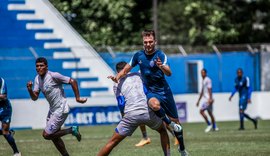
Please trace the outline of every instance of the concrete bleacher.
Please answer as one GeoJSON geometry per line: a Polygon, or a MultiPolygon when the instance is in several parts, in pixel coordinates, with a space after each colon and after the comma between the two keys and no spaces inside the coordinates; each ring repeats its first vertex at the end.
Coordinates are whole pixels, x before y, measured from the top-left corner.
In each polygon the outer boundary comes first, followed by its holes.
{"type": "MultiPolygon", "coordinates": [[[[89,72],[91,68],[81,67],[83,68],[63,69],[63,63],[66,62],[79,63],[80,58],[71,57],[62,59],[55,59],[53,56],[60,53],[67,53],[72,54],[70,46],[62,46],[62,38],[54,37],[41,37],[37,39],[38,34],[49,34],[54,32],[53,28],[35,27],[31,26],[31,24],[44,24],[44,19],[24,18],[24,16],[18,16],[21,14],[31,16],[35,14],[35,10],[22,7],[26,0],[0,0],[0,18],[1,22],[0,27],[0,77],[2,77],[6,80],[8,87],[8,94],[11,99],[20,99],[29,98],[26,86],[27,81],[31,80],[33,81],[36,74],[35,67],[35,58],[42,56],[48,58],[49,70],[57,72],[67,76],[74,77],[77,79],[80,89],[81,96],[90,96],[91,92],[96,91],[108,91],[108,87],[100,86],[96,82],[100,79],[95,76],[87,76],[75,77],[79,74],[85,72],[89,72]],[[20,7],[9,9],[9,5],[17,5],[16,4],[23,5],[20,7]]],[[[71,86],[65,86],[66,90],[65,92],[67,97],[73,97],[74,95],[71,86]]]]}

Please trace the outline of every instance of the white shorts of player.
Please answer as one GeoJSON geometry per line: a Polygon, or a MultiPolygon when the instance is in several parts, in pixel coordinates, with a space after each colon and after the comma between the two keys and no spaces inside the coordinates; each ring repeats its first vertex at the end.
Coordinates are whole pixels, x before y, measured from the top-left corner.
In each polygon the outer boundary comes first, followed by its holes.
{"type": "Polygon", "coordinates": [[[68,117],[68,113],[53,113],[49,112],[47,116],[47,121],[45,129],[45,132],[48,134],[52,134],[61,129],[61,127],[64,123],[67,117],[68,117]]]}

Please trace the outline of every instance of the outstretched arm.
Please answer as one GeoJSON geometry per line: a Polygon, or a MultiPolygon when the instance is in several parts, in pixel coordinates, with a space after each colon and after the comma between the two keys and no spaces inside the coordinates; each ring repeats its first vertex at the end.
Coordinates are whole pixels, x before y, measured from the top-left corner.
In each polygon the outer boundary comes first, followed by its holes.
{"type": "Polygon", "coordinates": [[[131,71],[132,68],[133,67],[128,64],[126,64],[124,68],[115,76],[110,76],[106,77],[109,78],[116,83],[118,83],[118,81],[128,73],[131,71]]]}
{"type": "Polygon", "coordinates": [[[39,93],[40,92],[33,91],[32,86],[33,86],[33,82],[31,81],[30,80],[27,84],[27,89],[32,100],[35,101],[38,99],[39,93]]]}
{"type": "Polygon", "coordinates": [[[71,85],[76,98],[76,101],[80,103],[85,103],[87,100],[87,98],[81,98],[79,92],[77,81],[71,78],[70,79],[69,84],[71,85]]]}

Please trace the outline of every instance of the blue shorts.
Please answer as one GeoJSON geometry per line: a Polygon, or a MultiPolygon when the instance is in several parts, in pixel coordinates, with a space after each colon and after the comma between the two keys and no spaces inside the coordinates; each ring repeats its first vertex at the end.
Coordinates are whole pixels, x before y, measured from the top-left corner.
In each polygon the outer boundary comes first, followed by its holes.
{"type": "Polygon", "coordinates": [[[147,95],[147,99],[149,100],[151,98],[155,98],[159,100],[161,106],[164,110],[167,116],[168,115],[170,117],[178,119],[178,113],[175,102],[173,96],[174,95],[170,92],[156,93],[149,92],[147,95]]]}
{"type": "Polygon", "coordinates": [[[248,102],[248,98],[247,100],[246,96],[241,96],[239,102],[239,109],[242,110],[246,110],[248,102]]]}
{"type": "Polygon", "coordinates": [[[12,109],[10,108],[0,108],[0,121],[3,123],[7,123],[8,125],[11,121],[12,109]]]}

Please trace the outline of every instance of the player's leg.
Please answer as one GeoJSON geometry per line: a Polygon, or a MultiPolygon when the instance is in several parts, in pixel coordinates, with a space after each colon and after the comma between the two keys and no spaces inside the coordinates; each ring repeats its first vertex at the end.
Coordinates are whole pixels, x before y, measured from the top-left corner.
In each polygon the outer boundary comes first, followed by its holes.
{"type": "Polygon", "coordinates": [[[58,138],[52,139],[52,141],[57,149],[61,154],[63,156],[69,156],[68,152],[67,151],[64,143],[62,139],[60,137],[58,138]]]}
{"type": "Polygon", "coordinates": [[[151,97],[150,99],[149,97],[148,103],[149,107],[153,110],[156,115],[162,119],[165,123],[169,125],[170,123],[171,125],[171,121],[166,114],[164,110],[160,105],[160,101],[155,97],[151,97]]]}
{"type": "Polygon", "coordinates": [[[20,153],[15,142],[15,140],[9,131],[10,123],[5,123],[3,120],[2,123],[2,133],[5,138],[13,150],[14,154],[15,156],[15,154],[20,155],[20,153]]]}
{"type": "Polygon", "coordinates": [[[243,107],[243,113],[244,117],[253,122],[255,129],[257,129],[257,123],[258,123],[256,119],[251,118],[246,112],[245,114],[245,111],[247,107],[248,104],[247,101],[243,107]]]}
{"type": "Polygon", "coordinates": [[[240,125],[239,130],[244,130],[244,110],[240,108],[239,111],[240,121],[240,125]]]}
{"type": "Polygon", "coordinates": [[[207,109],[206,109],[211,119],[212,125],[213,132],[214,131],[218,131],[218,127],[216,125],[215,116],[214,118],[213,111],[213,104],[209,105],[208,105],[207,109]]]}
{"type": "Polygon", "coordinates": [[[212,126],[207,117],[205,113],[205,110],[207,110],[208,104],[207,103],[203,103],[201,108],[200,111],[201,116],[203,117],[207,125],[206,129],[205,130],[206,133],[210,131],[212,128],[212,126]]]}
{"type": "Polygon", "coordinates": [[[116,132],[115,131],[113,135],[110,139],[105,146],[101,149],[97,155],[100,156],[105,156],[109,155],[111,151],[112,151],[114,147],[118,145],[126,136],[122,136],[118,133],[116,132]]]}
{"type": "Polygon", "coordinates": [[[170,156],[170,143],[169,139],[168,134],[164,125],[162,123],[161,125],[158,129],[157,131],[160,133],[160,137],[161,145],[163,150],[164,156],[170,156]]]}
{"type": "Polygon", "coordinates": [[[43,130],[43,135],[44,139],[48,140],[52,140],[70,134],[74,135],[77,139],[79,142],[81,139],[81,135],[79,131],[78,126],[73,126],[69,128],[61,130],[61,127],[66,119],[68,115],[69,114],[50,114],[48,115],[49,117],[47,123],[47,124],[44,131],[43,130]]]}
{"type": "Polygon", "coordinates": [[[150,144],[151,142],[150,138],[147,136],[146,126],[144,125],[140,125],[140,128],[142,135],[143,138],[140,140],[141,141],[134,146],[139,147],[146,145],[146,144],[150,144]]]}

